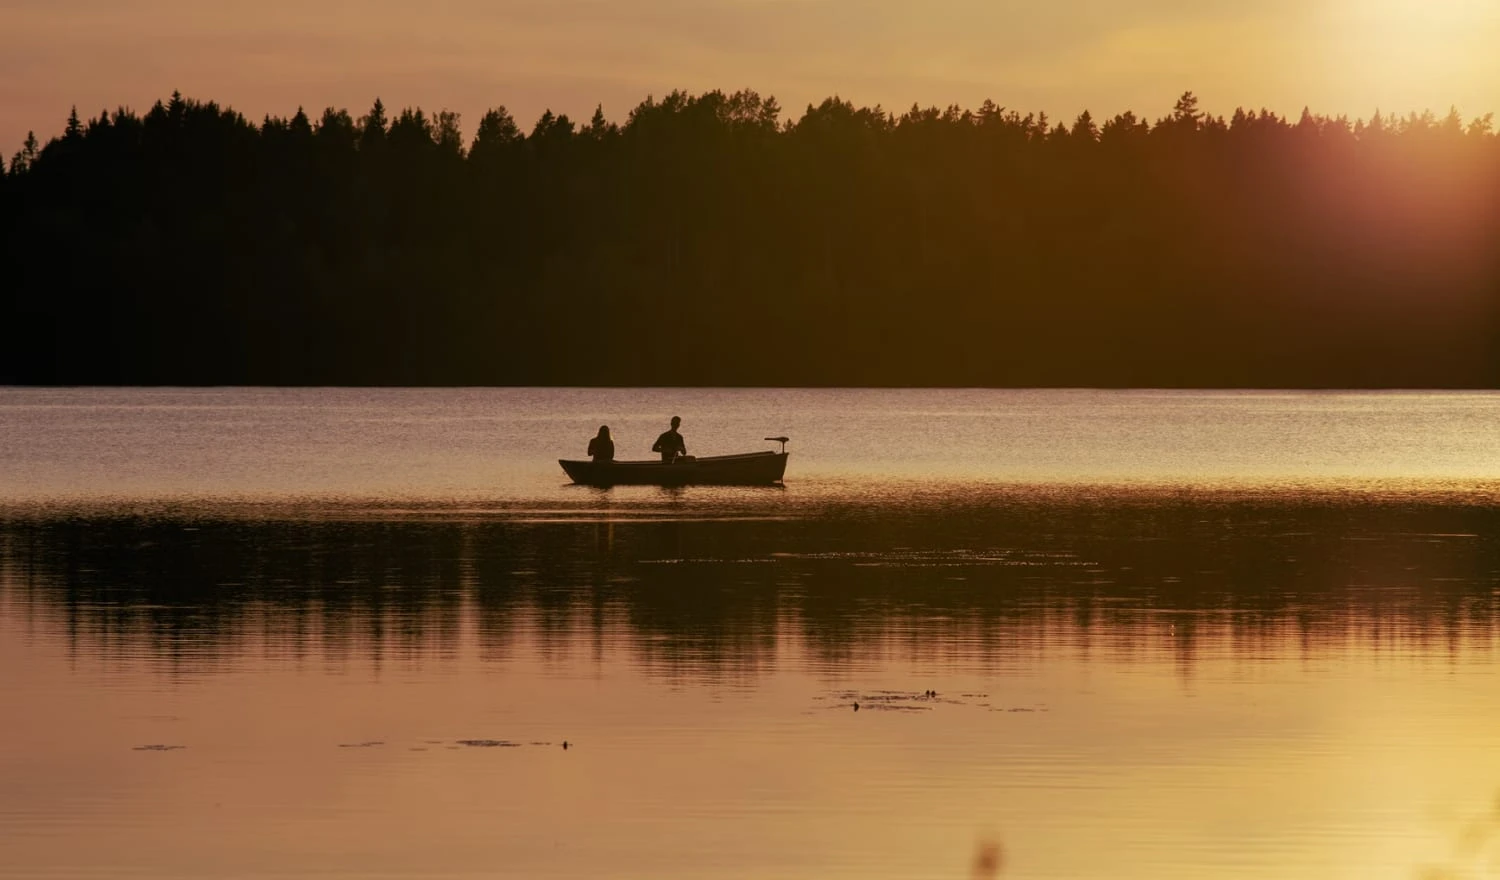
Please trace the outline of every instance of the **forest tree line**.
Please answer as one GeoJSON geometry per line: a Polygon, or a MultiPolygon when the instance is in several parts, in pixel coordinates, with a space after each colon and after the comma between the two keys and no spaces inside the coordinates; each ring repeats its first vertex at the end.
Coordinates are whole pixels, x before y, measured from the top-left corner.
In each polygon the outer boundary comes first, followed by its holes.
{"type": "Polygon", "coordinates": [[[44,146],[30,136],[0,178],[0,384],[336,384],[1317,387],[1500,387],[1500,142],[1490,116],[1283,117],[1261,109],[1214,117],[1188,92],[1165,119],[1078,117],[1068,124],[986,103],[978,109],[915,107],[901,114],[830,98],[789,120],[773,98],[715,91],[644,100],[618,125],[598,110],[586,125],[548,111],[526,132],[502,106],[484,114],[470,139],[455,113],[373,107],[359,119],[338,108],[252,122],[231,109],[174,95],[145,112],[74,113],[44,146]]]}

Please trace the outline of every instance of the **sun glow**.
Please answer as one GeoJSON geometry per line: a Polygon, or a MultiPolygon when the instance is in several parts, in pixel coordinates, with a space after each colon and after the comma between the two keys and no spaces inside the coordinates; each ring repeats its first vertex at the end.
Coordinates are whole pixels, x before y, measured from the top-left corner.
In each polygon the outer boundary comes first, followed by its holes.
{"type": "Polygon", "coordinates": [[[977,106],[988,97],[1009,108],[1069,119],[1085,108],[1103,119],[1127,109],[1152,120],[1170,111],[1174,97],[1191,88],[1211,113],[1231,114],[1236,106],[1367,116],[1373,111],[1500,112],[1500,0],[1054,0],[1048,3],[942,0],[920,5],[893,0],[699,0],[685,16],[683,0],[635,0],[625,4],[580,0],[446,0],[417,9],[407,0],[362,0],[352,18],[345,3],[268,0],[247,4],[162,0],[124,3],[0,0],[0,148],[7,159],[33,128],[43,141],[60,130],[72,104],[90,115],[125,104],[142,110],[177,89],[192,97],[228,104],[253,119],[334,105],[359,114],[379,94],[390,108],[419,105],[457,110],[470,125],[499,102],[528,124],[548,109],[586,120],[598,104],[616,122],[647,94],[751,87],[793,112],[836,93],[859,104],[977,106]]]}
{"type": "Polygon", "coordinates": [[[1326,81],[1346,94],[1373,94],[1388,110],[1431,109],[1441,112],[1453,103],[1475,114],[1496,108],[1477,105],[1476,85],[1500,78],[1500,62],[1492,48],[1500,37],[1500,4],[1492,0],[1335,0],[1325,8],[1324,30],[1328,46],[1321,59],[1326,81]]]}

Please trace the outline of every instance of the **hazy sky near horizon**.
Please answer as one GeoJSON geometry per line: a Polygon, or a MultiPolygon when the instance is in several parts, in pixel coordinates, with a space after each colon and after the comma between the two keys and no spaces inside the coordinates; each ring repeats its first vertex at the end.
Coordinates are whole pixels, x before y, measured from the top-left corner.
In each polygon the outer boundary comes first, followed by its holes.
{"type": "Polygon", "coordinates": [[[974,106],[989,97],[1003,106],[1070,119],[1085,107],[1099,117],[1130,109],[1153,119],[1167,113],[1177,94],[1192,88],[1209,111],[1228,114],[1237,106],[1368,116],[1374,109],[1446,111],[1451,104],[1470,117],[1500,108],[1500,0],[802,0],[229,0],[0,0],[0,148],[8,158],[32,128],[43,141],[59,132],[72,104],[85,116],[122,105],[142,110],[173,91],[230,105],[252,118],[336,105],[360,116],[377,95],[390,107],[448,108],[464,114],[466,135],[485,108],[504,103],[527,131],[544,108],[586,119],[598,103],[617,122],[648,94],[748,87],[777,97],[789,118],[828,95],[902,111],[913,103],[974,106]]]}

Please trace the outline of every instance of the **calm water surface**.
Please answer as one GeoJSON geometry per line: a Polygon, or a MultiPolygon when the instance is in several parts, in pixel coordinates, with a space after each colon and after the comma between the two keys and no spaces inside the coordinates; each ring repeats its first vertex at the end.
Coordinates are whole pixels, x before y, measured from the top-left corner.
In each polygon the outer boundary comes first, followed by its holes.
{"type": "Polygon", "coordinates": [[[1500,395],[742,390],[0,390],[0,877],[964,878],[980,843],[1000,842],[1006,878],[1416,878],[1432,867],[1479,878],[1500,869],[1496,800],[1499,784],[1500,395]],[[694,454],[770,449],[763,436],[792,436],[784,489],[591,489],[567,485],[555,459],[578,456],[600,423],[610,424],[622,457],[641,457],[674,413],[694,454]]]}

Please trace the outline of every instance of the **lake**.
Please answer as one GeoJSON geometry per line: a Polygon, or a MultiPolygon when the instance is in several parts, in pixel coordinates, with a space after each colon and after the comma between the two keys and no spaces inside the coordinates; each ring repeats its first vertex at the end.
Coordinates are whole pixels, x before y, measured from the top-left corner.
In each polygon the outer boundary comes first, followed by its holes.
{"type": "Polygon", "coordinates": [[[1002,878],[1401,878],[1486,876],[1500,866],[1500,642],[1500,394],[746,389],[0,389],[0,868],[0,877],[971,878],[977,853],[998,851],[1002,878]],[[784,488],[588,488],[568,485],[555,459],[582,456],[589,436],[608,423],[621,458],[641,458],[674,413],[694,455],[776,448],[762,437],[791,436],[784,488]]]}

